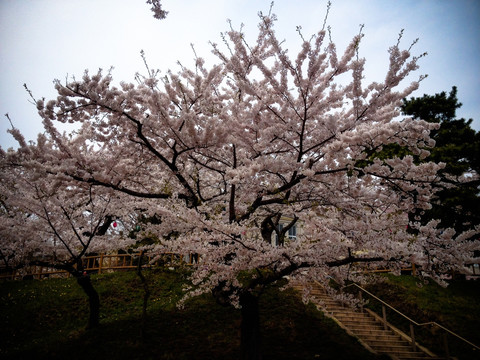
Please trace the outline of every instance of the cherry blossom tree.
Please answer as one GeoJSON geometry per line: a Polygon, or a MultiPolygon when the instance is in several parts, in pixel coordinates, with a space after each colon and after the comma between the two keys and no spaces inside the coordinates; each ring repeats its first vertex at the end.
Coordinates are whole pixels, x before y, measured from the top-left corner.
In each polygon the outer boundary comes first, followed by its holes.
{"type": "Polygon", "coordinates": [[[58,149],[41,134],[36,145],[27,146],[18,132],[14,128],[13,133],[20,141],[21,146],[18,151],[1,152],[1,178],[2,209],[0,227],[0,234],[2,241],[0,247],[1,255],[6,265],[12,269],[17,269],[34,265],[63,270],[75,277],[78,283],[88,297],[90,310],[87,328],[96,327],[99,323],[99,314],[100,302],[98,294],[91,282],[90,277],[83,269],[83,257],[89,252],[103,252],[128,245],[129,239],[123,239],[116,236],[114,243],[108,231],[113,220],[111,208],[117,197],[113,190],[102,188],[96,188],[84,183],[74,183],[68,177],[65,182],[60,175],[48,173],[42,161],[49,158],[56,162],[61,161],[58,149]]]}
{"type": "MultiPolygon", "coordinates": [[[[444,269],[463,269],[476,243],[464,241],[467,235],[437,230],[435,220],[424,226],[409,220],[407,214],[416,209],[428,209],[433,183],[439,181],[436,173],[443,165],[428,162],[416,165],[412,156],[377,159],[365,166],[357,166],[371,151],[379,151],[386,144],[399,144],[423,159],[433,145],[428,132],[437,125],[409,118],[399,119],[401,101],[419,86],[418,80],[404,86],[403,81],[417,69],[420,56],[411,56],[411,48],[402,51],[399,41],[389,49],[389,67],[383,81],[365,84],[363,71],[365,60],[358,56],[362,33],[355,36],[340,56],[325,27],[306,41],[300,31],[301,49],[295,58],[291,58],[274,31],[275,15],[261,15],[258,36],[254,44],[248,44],[243,33],[232,28],[223,35],[223,45],[211,44],[219,63],[209,67],[196,55],[193,70],[181,65],[178,74],[170,71],[163,75],[147,66],[147,75],[138,75],[136,84],[122,82],[115,86],[111,72],[85,73],[82,78],[56,82],[58,97],[51,101],[40,100],[36,103],[49,140],[58,149],[55,156],[39,150],[37,161],[48,175],[96,191],[111,191],[124,197],[115,207],[115,214],[122,216],[136,214],[162,220],[142,225],[144,234],[154,234],[159,241],[156,250],[198,254],[199,260],[192,270],[192,287],[186,297],[211,292],[222,303],[240,307],[242,315],[242,359],[261,359],[258,299],[264,288],[285,278],[305,284],[314,279],[327,287],[332,277],[338,281],[362,279],[358,265],[369,264],[397,269],[413,262],[421,267],[423,274],[440,280],[444,269]],[[78,129],[70,138],[59,133],[57,124],[74,123],[78,129]],[[297,238],[288,238],[288,232],[297,228],[297,238]]],[[[64,196],[65,205],[72,206],[64,196]]]]}

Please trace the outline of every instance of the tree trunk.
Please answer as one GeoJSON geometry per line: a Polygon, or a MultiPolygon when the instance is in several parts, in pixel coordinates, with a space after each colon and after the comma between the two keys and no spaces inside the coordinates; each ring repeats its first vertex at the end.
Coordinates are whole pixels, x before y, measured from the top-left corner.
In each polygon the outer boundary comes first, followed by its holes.
{"type": "Polygon", "coordinates": [[[146,335],[147,312],[147,310],[148,300],[151,294],[150,291],[147,280],[143,274],[142,271],[142,263],[144,251],[141,251],[138,261],[137,272],[138,277],[139,277],[143,285],[144,292],[143,301],[142,313],[141,328],[141,333],[142,339],[145,339],[146,335]]]}
{"type": "Polygon", "coordinates": [[[258,297],[246,292],[240,296],[241,314],[241,360],[262,360],[260,327],[259,308],[259,304],[258,297]]]}
{"type": "Polygon", "coordinates": [[[93,286],[89,275],[82,275],[75,277],[77,278],[77,282],[81,287],[85,293],[88,297],[89,301],[89,310],[90,310],[88,323],[87,326],[88,329],[94,328],[99,326],[100,308],[100,303],[99,296],[97,292],[93,286]]]}

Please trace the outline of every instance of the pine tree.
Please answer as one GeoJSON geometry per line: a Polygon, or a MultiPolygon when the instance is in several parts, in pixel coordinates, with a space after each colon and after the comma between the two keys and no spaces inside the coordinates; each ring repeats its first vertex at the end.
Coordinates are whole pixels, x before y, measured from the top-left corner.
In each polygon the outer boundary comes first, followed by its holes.
{"type": "Polygon", "coordinates": [[[440,163],[445,163],[445,167],[438,172],[443,181],[450,186],[442,186],[440,190],[432,200],[432,209],[425,211],[421,216],[424,223],[432,219],[441,219],[440,227],[452,227],[461,232],[480,224],[480,196],[478,175],[480,174],[480,133],[471,128],[472,120],[456,119],[456,110],[463,105],[457,100],[457,88],[453,86],[450,93],[443,92],[433,95],[427,95],[405,99],[402,106],[402,112],[406,115],[441,125],[437,130],[433,130],[431,134],[436,143],[430,154],[425,160],[440,163]]]}

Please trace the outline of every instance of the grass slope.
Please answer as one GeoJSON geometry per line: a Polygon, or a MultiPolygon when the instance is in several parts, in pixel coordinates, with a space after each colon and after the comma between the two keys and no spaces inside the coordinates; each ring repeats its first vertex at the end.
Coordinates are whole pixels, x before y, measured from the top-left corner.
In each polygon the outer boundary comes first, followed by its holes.
{"type": "MultiPolygon", "coordinates": [[[[97,329],[86,331],[84,327],[87,321],[87,300],[74,279],[51,279],[0,283],[0,359],[163,359],[237,359],[239,352],[239,337],[240,314],[238,310],[217,305],[211,296],[202,296],[189,301],[183,309],[178,309],[174,303],[181,297],[187,274],[180,271],[146,272],[152,291],[148,309],[148,319],[145,336],[141,336],[142,285],[134,272],[122,272],[92,276],[92,280],[101,297],[101,326],[97,329]]],[[[271,288],[263,294],[261,300],[262,326],[265,360],[298,359],[382,359],[369,353],[332,321],[324,316],[312,306],[302,304],[297,294],[290,290],[281,292],[276,288],[271,288]]]]}

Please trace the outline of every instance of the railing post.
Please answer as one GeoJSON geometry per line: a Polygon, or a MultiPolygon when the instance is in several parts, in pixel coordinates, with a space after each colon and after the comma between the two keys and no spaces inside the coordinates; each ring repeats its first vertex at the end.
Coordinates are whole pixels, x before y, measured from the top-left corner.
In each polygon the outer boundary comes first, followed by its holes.
{"type": "Polygon", "coordinates": [[[99,262],[99,266],[98,273],[101,274],[103,263],[103,252],[100,256],[99,262]]]}
{"type": "Polygon", "coordinates": [[[447,334],[445,331],[443,337],[444,345],[445,357],[446,359],[450,359],[448,343],[447,334]]]}
{"type": "Polygon", "coordinates": [[[360,305],[360,309],[362,313],[364,312],[363,303],[363,299],[362,292],[363,291],[359,290],[359,297],[360,305]]]}
{"type": "Polygon", "coordinates": [[[413,351],[416,351],[416,344],[414,330],[413,324],[410,321],[410,334],[412,343],[412,347],[413,351]]]}
{"type": "Polygon", "coordinates": [[[386,309],[385,305],[382,304],[382,312],[384,325],[384,329],[387,330],[388,328],[387,324],[386,309]]]}

